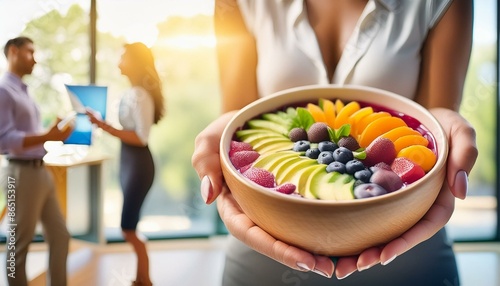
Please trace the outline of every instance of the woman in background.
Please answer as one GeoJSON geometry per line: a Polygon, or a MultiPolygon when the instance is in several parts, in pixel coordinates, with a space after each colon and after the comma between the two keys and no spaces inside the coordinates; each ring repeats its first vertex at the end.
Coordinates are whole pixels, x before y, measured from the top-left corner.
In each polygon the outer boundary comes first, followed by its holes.
{"type": "Polygon", "coordinates": [[[132,285],[152,285],[149,274],[149,261],[144,238],[139,236],[136,230],[139,219],[141,207],[148,192],[153,182],[155,171],[154,162],[148,146],[148,139],[152,125],[157,123],[164,116],[164,100],[161,89],[161,83],[155,67],[153,54],[148,47],[141,43],[126,44],[119,66],[121,73],[128,78],[132,87],[124,93],[119,106],[119,121],[123,128],[119,129],[112,126],[97,117],[89,110],[87,114],[92,122],[105,131],[121,140],[120,167],[120,182],[123,193],[123,204],[121,220],[121,229],[125,240],[132,245],[137,257],[137,270],[136,279],[132,285]]]}
{"type": "Polygon", "coordinates": [[[201,179],[201,194],[208,205],[216,200],[219,213],[230,233],[222,285],[260,285],[387,285],[459,285],[459,279],[454,253],[443,227],[453,212],[455,198],[465,199],[467,190],[467,175],[474,164],[477,153],[474,128],[458,114],[470,54],[472,37],[472,0],[423,0],[411,1],[388,0],[215,0],[215,23],[222,95],[222,109],[225,113],[200,133],[196,140],[192,163],[201,179]],[[312,84],[353,84],[385,89],[412,99],[427,108],[440,121],[448,135],[450,146],[447,167],[447,177],[434,204],[421,221],[404,234],[385,245],[364,250],[360,255],[340,258],[334,262],[328,257],[315,255],[275,239],[252,222],[241,209],[224,183],[220,166],[219,146],[222,130],[235,112],[259,98],[284,89],[312,84]]]}

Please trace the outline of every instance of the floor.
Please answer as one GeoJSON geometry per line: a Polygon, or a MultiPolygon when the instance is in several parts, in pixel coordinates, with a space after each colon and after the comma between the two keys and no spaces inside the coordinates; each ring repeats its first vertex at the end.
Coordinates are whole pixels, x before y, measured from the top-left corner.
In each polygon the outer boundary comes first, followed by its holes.
{"type": "MultiPolygon", "coordinates": [[[[224,262],[224,237],[215,237],[208,239],[193,239],[158,241],[152,241],[148,244],[150,253],[152,279],[156,285],[205,286],[220,286],[220,277],[224,262]]],[[[135,258],[128,246],[120,243],[116,243],[100,246],[84,243],[80,241],[71,241],[71,253],[68,259],[69,286],[129,286],[134,277],[135,258]]],[[[500,244],[468,243],[466,244],[456,244],[457,258],[463,286],[500,286],[500,244]]],[[[28,275],[32,282],[30,286],[44,285],[44,272],[47,257],[44,251],[46,246],[42,243],[34,243],[28,258],[28,275]]],[[[0,267],[0,285],[6,285],[4,267],[0,267]]],[[[4,260],[5,252],[0,252],[0,260],[4,260]]]]}

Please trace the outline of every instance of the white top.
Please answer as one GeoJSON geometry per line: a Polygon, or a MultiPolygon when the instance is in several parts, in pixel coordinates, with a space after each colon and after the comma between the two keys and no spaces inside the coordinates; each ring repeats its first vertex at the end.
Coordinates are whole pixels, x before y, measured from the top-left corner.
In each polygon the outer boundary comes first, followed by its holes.
{"type": "Polygon", "coordinates": [[[121,99],[119,107],[119,122],[125,130],[134,130],[143,144],[147,145],[149,135],[151,127],[154,123],[154,102],[152,96],[147,91],[140,87],[133,87],[126,92],[121,99]]]}
{"type": "Polygon", "coordinates": [[[369,0],[361,15],[338,63],[332,79],[327,78],[327,72],[315,33],[308,20],[306,8],[303,0],[238,0],[238,4],[248,29],[256,38],[258,57],[257,75],[258,89],[261,97],[283,89],[312,84],[352,84],[368,86],[384,89],[414,99],[417,87],[421,59],[420,51],[428,32],[437,22],[447,9],[452,0],[369,0]]]}

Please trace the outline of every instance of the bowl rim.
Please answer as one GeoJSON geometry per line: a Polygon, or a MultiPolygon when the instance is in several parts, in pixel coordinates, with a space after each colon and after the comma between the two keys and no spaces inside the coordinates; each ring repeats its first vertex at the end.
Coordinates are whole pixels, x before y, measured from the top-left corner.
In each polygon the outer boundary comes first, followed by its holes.
{"type": "MultiPolygon", "coordinates": [[[[449,145],[447,140],[443,140],[437,145],[442,145],[438,152],[438,157],[436,162],[432,169],[422,178],[399,190],[379,196],[368,198],[339,201],[330,200],[310,199],[292,195],[282,194],[271,190],[247,179],[234,167],[229,158],[229,144],[233,135],[238,126],[231,128],[238,117],[247,112],[254,107],[279,97],[296,92],[319,90],[333,90],[344,89],[369,92],[382,94],[391,98],[405,103],[412,106],[420,112],[426,115],[436,126],[438,134],[432,133],[434,138],[447,138],[446,134],[442,126],[430,111],[411,99],[405,97],[389,91],[377,88],[351,84],[347,85],[325,84],[318,84],[316,85],[308,85],[281,90],[272,94],[258,99],[247,105],[235,113],[225,127],[222,134],[219,146],[221,164],[224,164],[229,172],[241,183],[267,197],[296,203],[318,206],[347,206],[363,204],[376,204],[382,200],[394,199],[405,194],[405,193],[417,188],[424,183],[426,177],[432,176],[446,166],[447,159],[449,151],[449,145]]],[[[425,124],[424,127],[428,128],[425,124]]]]}

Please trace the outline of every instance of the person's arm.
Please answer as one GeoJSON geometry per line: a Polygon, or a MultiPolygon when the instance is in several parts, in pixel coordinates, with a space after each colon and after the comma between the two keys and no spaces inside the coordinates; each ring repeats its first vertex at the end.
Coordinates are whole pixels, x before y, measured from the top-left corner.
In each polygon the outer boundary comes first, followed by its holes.
{"type": "Polygon", "coordinates": [[[453,1],[451,5],[438,23],[430,32],[422,51],[422,61],[419,88],[416,101],[430,110],[441,124],[447,134],[450,145],[447,166],[447,175],[441,191],[433,205],[423,218],[409,230],[383,247],[367,249],[357,257],[340,258],[336,268],[336,277],[342,277],[357,270],[366,269],[380,262],[385,265],[397,257],[438,232],[449,220],[454,210],[454,198],[465,199],[467,190],[467,175],[474,165],[478,152],[475,141],[475,132],[471,125],[457,112],[460,105],[464,83],[470,57],[472,38],[472,21],[473,9],[471,0],[453,1]]]}
{"type": "Polygon", "coordinates": [[[217,53],[222,100],[222,112],[240,109],[258,98],[257,83],[256,77],[257,55],[255,40],[253,36],[247,29],[237,4],[235,0],[215,0],[214,25],[217,43],[217,53]]]}
{"type": "Polygon", "coordinates": [[[135,131],[129,130],[118,129],[110,125],[105,121],[98,118],[91,111],[87,110],[86,113],[92,123],[98,125],[96,126],[100,128],[111,135],[116,137],[125,143],[135,146],[143,146],[145,145],[141,140],[135,131]]]}
{"type": "Polygon", "coordinates": [[[0,113],[0,150],[16,150],[25,149],[43,144],[48,141],[61,141],[65,139],[70,135],[73,128],[68,128],[62,131],[57,128],[57,123],[61,120],[58,118],[55,123],[47,132],[39,134],[27,135],[23,132],[16,129],[14,125],[14,115],[13,117],[14,104],[10,97],[6,95],[6,91],[2,89],[0,92],[0,105],[2,109],[0,113]]]}
{"type": "Polygon", "coordinates": [[[69,136],[73,130],[73,127],[64,129],[60,131],[56,124],[62,120],[58,117],[56,121],[53,125],[47,132],[42,134],[25,136],[23,140],[23,148],[28,148],[36,146],[43,144],[48,141],[62,141],[69,137],[69,136]]]}

